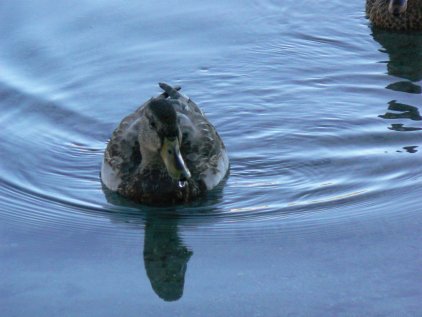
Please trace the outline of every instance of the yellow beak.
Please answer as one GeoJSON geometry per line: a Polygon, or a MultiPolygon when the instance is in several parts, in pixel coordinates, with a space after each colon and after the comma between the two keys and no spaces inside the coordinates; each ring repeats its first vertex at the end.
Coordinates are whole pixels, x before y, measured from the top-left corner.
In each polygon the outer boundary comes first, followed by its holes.
{"type": "Polygon", "coordinates": [[[161,151],[161,156],[165,164],[167,170],[169,174],[173,179],[178,180],[185,181],[190,178],[191,178],[191,174],[189,170],[186,165],[180,152],[180,147],[178,138],[177,137],[173,139],[168,138],[164,138],[163,145],[161,151]]]}

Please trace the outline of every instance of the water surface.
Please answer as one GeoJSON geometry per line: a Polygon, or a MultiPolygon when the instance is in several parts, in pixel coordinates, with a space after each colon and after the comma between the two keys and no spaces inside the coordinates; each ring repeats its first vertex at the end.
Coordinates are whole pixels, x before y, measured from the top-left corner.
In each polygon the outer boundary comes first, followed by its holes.
{"type": "Polygon", "coordinates": [[[422,35],[389,33],[373,29],[364,17],[364,4],[359,2],[275,1],[159,1],[140,3],[133,1],[74,1],[67,3],[42,0],[0,3],[0,170],[0,305],[5,316],[269,316],[351,316],[374,315],[415,316],[422,313],[420,280],[422,273],[420,193],[422,189],[421,147],[422,35]],[[181,85],[182,91],[200,105],[224,140],[232,163],[229,179],[204,199],[185,206],[158,208],[135,205],[103,190],[98,176],[105,144],[119,121],[152,95],[159,94],[158,81],[181,85]]]}

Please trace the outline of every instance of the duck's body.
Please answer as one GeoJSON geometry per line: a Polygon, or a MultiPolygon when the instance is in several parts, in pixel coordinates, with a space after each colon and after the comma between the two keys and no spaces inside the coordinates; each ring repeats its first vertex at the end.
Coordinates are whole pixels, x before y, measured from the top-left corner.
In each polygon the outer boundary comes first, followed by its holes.
{"type": "Polygon", "coordinates": [[[164,84],[159,85],[166,91],[157,97],[151,99],[141,106],[132,114],[123,119],[112,135],[105,151],[101,174],[101,180],[107,188],[135,201],[145,203],[171,203],[191,201],[217,185],[228,172],[229,162],[224,144],[213,126],[209,122],[196,104],[178,92],[179,88],[174,88],[164,84]]]}
{"type": "Polygon", "coordinates": [[[366,16],[370,19],[374,26],[395,31],[403,31],[422,30],[422,0],[366,0],[366,16]]]}

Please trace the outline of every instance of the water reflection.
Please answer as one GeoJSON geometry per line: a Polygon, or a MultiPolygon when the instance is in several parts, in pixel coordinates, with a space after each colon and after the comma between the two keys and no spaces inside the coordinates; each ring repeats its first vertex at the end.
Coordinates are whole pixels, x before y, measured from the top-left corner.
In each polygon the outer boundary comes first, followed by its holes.
{"type": "MultiPolygon", "coordinates": [[[[418,82],[422,80],[422,33],[403,33],[389,32],[373,28],[372,36],[383,48],[381,51],[388,54],[387,69],[389,75],[400,78],[402,80],[387,85],[386,89],[399,92],[403,92],[407,94],[422,94],[422,88],[418,82]]],[[[417,121],[422,120],[418,106],[402,103],[395,100],[388,101],[388,110],[383,114],[378,116],[384,119],[397,119],[417,121]]],[[[411,127],[407,126],[403,123],[393,123],[388,129],[401,132],[418,131],[422,129],[418,127],[411,127]]],[[[409,153],[416,153],[415,146],[410,146],[402,148],[409,153]]]]}
{"type": "MultiPolygon", "coordinates": [[[[419,147],[417,146],[406,146],[408,147],[403,147],[403,150],[408,153],[413,153],[411,154],[418,152],[417,148],[419,147]]],[[[400,150],[398,151],[396,152],[404,152],[400,150]]]]}
{"type": "Polygon", "coordinates": [[[422,120],[422,118],[420,114],[419,109],[416,107],[401,103],[399,103],[394,100],[389,102],[388,110],[384,115],[380,115],[381,118],[390,119],[396,119],[405,118],[417,121],[422,120]],[[390,112],[393,111],[395,112],[390,112]]]}
{"type": "Polygon", "coordinates": [[[181,298],[183,294],[185,281],[185,275],[187,268],[187,264],[193,253],[184,243],[179,234],[179,222],[181,219],[177,210],[153,208],[143,207],[146,209],[141,209],[142,207],[129,201],[117,194],[112,192],[103,186],[103,191],[108,202],[117,206],[131,207],[133,208],[112,212],[108,215],[112,222],[129,224],[137,230],[141,230],[143,223],[145,229],[143,255],[143,260],[146,273],[150,281],[153,290],[159,297],[166,301],[175,301],[181,298]]]}
{"type": "Polygon", "coordinates": [[[400,81],[387,85],[386,87],[387,89],[395,91],[404,92],[412,94],[421,94],[422,92],[422,90],[420,86],[409,81],[400,81]]]}
{"type": "Polygon", "coordinates": [[[140,210],[132,213],[118,212],[112,212],[109,216],[113,223],[123,223],[137,230],[141,230],[143,223],[145,230],[144,236],[143,257],[143,264],[148,278],[155,293],[162,299],[166,301],[175,301],[180,299],[183,295],[187,265],[193,253],[183,241],[179,234],[179,225],[180,217],[175,209],[174,213],[167,210],[164,213],[154,210],[144,212],[140,210]]]}
{"type": "MultiPolygon", "coordinates": [[[[383,48],[381,51],[389,55],[389,59],[387,62],[387,70],[389,75],[405,79],[411,82],[416,82],[422,79],[422,32],[408,33],[402,33],[390,32],[373,28],[372,33],[374,40],[378,42],[383,48]]],[[[414,86],[410,85],[407,87],[412,87],[414,90],[414,86]]]]}
{"type": "Polygon", "coordinates": [[[143,254],[146,273],[156,294],[165,301],[174,301],[180,299],[183,294],[187,264],[193,253],[183,242],[178,233],[178,219],[177,215],[171,216],[149,215],[147,219],[145,229],[144,250],[143,254]]]}
{"type": "Polygon", "coordinates": [[[144,237],[143,260],[145,270],[154,291],[160,298],[166,301],[177,301],[183,296],[187,267],[193,252],[184,242],[179,233],[181,223],[197,226],[208,225],[216,220],[215,216],[219,211],[217,207],[222,200],[224,184],[227,178],[222,183],[206,195],[204,199],[192,203],[186,206],[182,206],[163,208],[157,208],[136,204],[109,190],[104,185],[102,188],[107,201],[118,208],[107,214],[113,223],[124,224],[140,231],[144,227],[144,237]]]}
{"type": "MultiPolygon", "coordinates": [[[[378,116],[385,119],[409,119],[414,121],[418,121],[422,120],[419,110],[417,107],[401,103],[399,103],[393,100],[388,103],[389,104],[387,112],[382,115],[378,116]]],[[[397,124],[392,124],[388,129],[398,131],[415,131],[422,130],[422,128],[411,127],[407,127],[402,124],[397,124]]]]}

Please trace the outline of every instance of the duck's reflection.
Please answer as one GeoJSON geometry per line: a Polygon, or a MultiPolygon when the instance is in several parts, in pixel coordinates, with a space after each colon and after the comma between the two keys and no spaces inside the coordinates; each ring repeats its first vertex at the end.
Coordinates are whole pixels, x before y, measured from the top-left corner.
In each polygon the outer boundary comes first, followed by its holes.
{"type": "MultiPolygon", "coordinates": [[[[403,147],[403,150],[408,153],[414,153],[418,152],[417,148],[419,147],[417,146],[409,146],[407,147],[403,147]]],[[[397,152],[401,152],[403,151],[399,151],[397,152]]]]}
{"type": "Polygon", "coordinates": [[[198,201],[187,206],[183,206],[163,208],[152,208],[133,203],[116,193],[112,192],[103,185],[102,189],[107,200],[111,204],[117,206],[117,210],[110,211],[107,215],[114,223],[123,223],[138,231],[145,227],[143,257],[145,270],[154,291],[160,298],[166,301],[175,301],[181,298],[184,292],[185,278],[189,260],[194,252],[184,243],[179,233],[180,224],[187,220],[191,225],[199,226],[203,223],[209,225],[210,221],[215,221],[214,215],[219,212],[217,206],[223,198],[223,189],[227,178],[216,188],[207,194],[203,201],[198,201]],[[202,217],[189,216],[189,208],[194,208],[196,214],[200,209],[202,217]],[[213,215],[206,218],[206,214],[213,215]]]}
{"type": "Polygon", "coordinates": [[[185,281],[185,276],[188,262],[193,253],[184,243],[179,234],[179,217],[176,210],[163,213],[156,210],[149,210],[142,212],[130,207],[139,207],[139,205],[134,204],[117,194],[112,192],[103,186],[103,190],[108,202],[121,207],[128,207],[129,214],[125,209],[120,211],[112,212],[108,215],[113,222],[127,224],[139,231],[144,223],[144,237],[143,260],[146,273],[150,281],[153,290],[160,298],[166,301],[175,301],[181,298],[183,294],[185,281]]]}
{"type": "MultiPolygon", "coordinates": [[[[422,78],[422,32],[408,33],[393,32],[372,28],[372,35],[374,39],[384,48],[381,51],[388,54],[389,59],[387,62],[387,70],[389,75],[401,78],[411,82],[419,82],[422,78]]],[[[410,85],[411,89],[414,89],[414,86],[410,85]]],[[[408,92],[405,87],[404,91],[408,92]]]]}
{"type": "Polygon", "coordinates": [[[193,253],[183,242],[178,233],[178,221],[177,216],[160,216],[150,215],[147,219],[145,227],[144,250],[143,254],[145,269],[153,289],[158,296],[166,301],[174,301],[180,299],[183,294],[185,280],[185,276],[188,262],[193,253]]]}
{"type": "MultiPolygon", "coordinates": [[[[381,30],[373,28],[372,37],[383,47],[381,51],[388,54],[387,69],[389,75],[401,79],[386,86],[387,89],[408,94],[422,94],[422,88],[419,82],[422,80],[422,32],[408,33],[400,33],[381,30]]],[[[378,115],[382,118],[390,120],[403,120],[399,123],[392,123],[388,129],[401,132],[405,132],[422,130],[420,127],[409,126],[402,122],[407,120],[418,121],[422,121],[418,105],[410,105],[392,100],[388,102],[388,108],[385,114],[378,115]]],[[[402,147],[406,151],[410,153],[416,153],[415,146],[402,147]]]]}
{"type": "MultiPolygon", "coordinates": [[[[408,119],[416,121],[421,121],[422,119],[418,108],[417,107],[397,102],[394,100],[387,103],[389,104],[387,112],[382,115],[378,116],[385,119],[408,119]]],[[[422,128],[412,127],[406,127],[402,124],[396,124],[391,124],[390,130],[401,131],[413,131],[422,130],[422,128]]]]}

